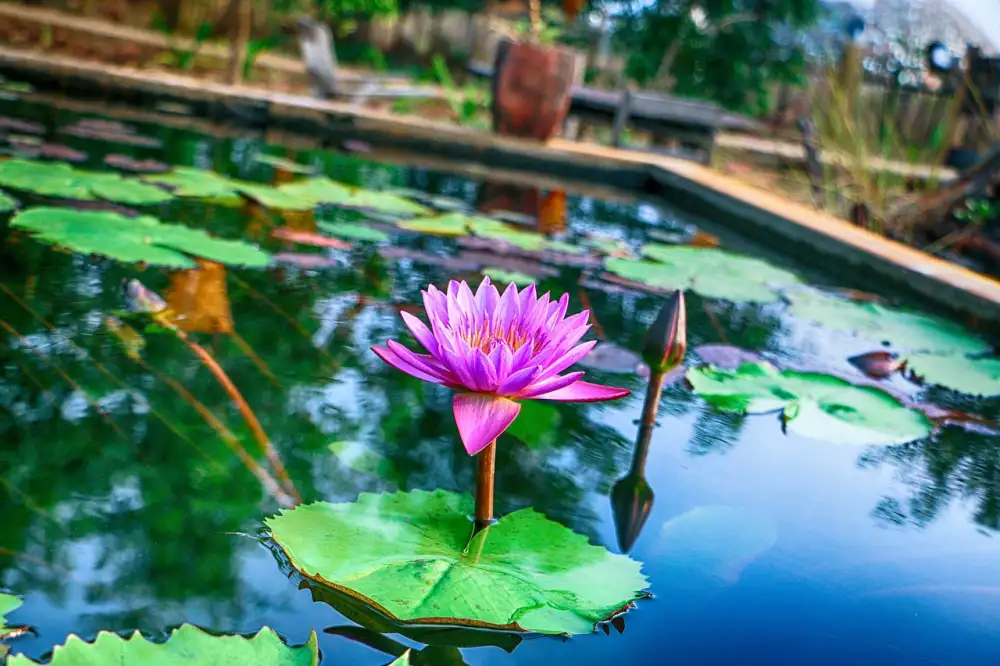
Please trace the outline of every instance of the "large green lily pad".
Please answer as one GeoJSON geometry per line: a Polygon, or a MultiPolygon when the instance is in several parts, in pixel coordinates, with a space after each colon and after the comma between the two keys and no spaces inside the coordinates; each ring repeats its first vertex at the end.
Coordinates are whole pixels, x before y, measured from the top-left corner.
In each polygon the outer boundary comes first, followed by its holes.
{"type": "Polygon", "coordinates": [[[836,443],[863,445],[884,445],[905,443],[923,438],[932,432],[932,424],[922,412],[905,406],[888,393],[876,387],[855,385],[838,377],[817,373],[802,373],[789,370],[779,371],[767,362],[743,363],[737,370],[722,370],[709,365],[690,369],[686,375],[695,392],[717,408],[726,411],[753,414],[781,411],[788,430],[809,438],[836,443]]]}
{"type": "Polygon", "coordinates": [[[835,329],[855,333],[870,340],[888,343],[898,351],[974,354],[988,351],[992,348],[985,340],[970,333],[960,326],[951,322],[931,315],[892,309],[873,302],[858,302],[812,292],[803,292],[790,293],[791,302],[790,311],[794,316],[835,329]]]}
{"type": "Polygon", "coordinates": [[[723,299],[732,301],[765,303],[779,301],[782,289],[800,282],[795,275],[761,260],[717,249],[650,244],[643,248],[643,255],[655,261],[614,258],[606,260],[607,271],[631,281],[664,290],[687,289],[707,298],[723,299]]]}
{"type": "Polygon", "coordinates": [[[12,219],[11,226],[29,231],[38,240],[62,246],[83,254],[97,254],[125,262],[139,262],[175,268],[193,268],[198,265],[189,256],[201,257],[226,264],[256,267],[268,266],[271,258],[269,254],[245,242],[214,238],[203,231],[176,224],[164,223],[150,216],[131,218],[109,211],[81,211],[48,207],[38,207],[23,211],[12,219]]]}
{"type": "Polygon", "coordinates": [[[279,191],[302,202],[307,202],[313,207],[322,204],[329,204],[346,207],[369,210],[402,216],[422,215],[428,211],[425,207],[392,193],[370,190],[349,186],[324,177],[316,177],[278,186],[279,191]]]}
{"type": "Polygon", "coordinates": [[[962,355],[950,354],[917,353],[907,356],[907,367],[916,375],[928,384],[940,386],[956,391],[973,395],[984,396],[1000,395],[1000,359],[994,357],[982,358],[972,358],[962,355]]]}
{"type": "Polygon", "coordinates": [[[16,596],[4,593],[0,593],[0,638],[6,637],[10,633],[15,630],[5,625],[5,616],[18,608],[22,605],[22,600],[16,596]]]}
{"type": "Polygon", "coordinates": [[[365,601],[395,620],[413,623],[440,623],[552,634],[593,632],[595,624],[616,614],[643,595],[648,583],[638,562],[588,543],[586,538],[528,508],[509,514],[470,540],[473,500],[469,496],[438,490],[360,495],[356,503],[314,503],[287,510],[265,521],[274,539],[298,571],[317,582],[330,585],[365,601]]]}
{"type": "Polygon", "coordinates": [[[161,188],[152,186],[133,179],[127,179],[116,173],[102,173],[77,170],[65,163],[13,159],[0,162],[0,184],[48,197],[81,200],[99,199],[127,205],[148,205],[160,203],[172,199],[173,195],[161,188]]]}
{"type": "MultiPolygon", "coordinates": [[[[110,632],[100,632],[92,644],[72,634],[63,645],[55,648],[49,666],[186,666],[317,666],[319,658],[317,636],[313,631],[307,643],[298,647],[287,647],[273,630],[265,628],[252,637],[211,635],[191,625],[186,624],[173,631],[166,643],[154,643],[146,639],[137,631],[127,639],[110,632]]],[[[36,666],[37,662],[19,654],[8,659],[8,666],[36,666]]]]}

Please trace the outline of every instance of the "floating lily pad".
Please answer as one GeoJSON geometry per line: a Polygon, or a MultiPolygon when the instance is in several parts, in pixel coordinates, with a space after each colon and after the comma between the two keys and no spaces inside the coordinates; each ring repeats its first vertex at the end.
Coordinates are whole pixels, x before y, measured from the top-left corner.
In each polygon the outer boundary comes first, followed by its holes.
{"type": "Polygon", "coordinates": [[[545,249],[549,242],[545,237],[539,234],[506,227],[501,222],[493,225],[484,225],[472,226],[473,231],[477,236],[494,240],[498,240],[528,251],[539,251],[545,249]]]}
{"type": "Polygon", "coordinates": [[[794,316],[838,330],[852,332],[870,340],[888,343],[897,351],[974,354],[990,351],[992,347],[985,340],[968,332],[960,326],[949,321],[930,315],[887,308],[876,302],[857,302],[810,292],[798,292],[790,295],[791,299],[790,311],[794,316]]]}
{"type": "Polygon", "coordinates": [[[928,384],[941,386],[956,391],[973,395],[986,396],[1000,395],[1000,359],[994,357],[984,358],[970,358],[962,355],[946,354],[916,353],[906,357],[907,367],[923,381],[928,384]]]}
{"type": "Polygon", "coordinates": [[[425,207],[390,192],[382,192],[353,187],[322,177],[316,177],[282,185],[278,187],[280,191],[302,202],[307,202],[313,206],[325,204],[390,213],[401,216],[421,215],[428,211],[425,207]]]}
{"type": "Polygon", "coordinates": [[[702,296],[739,302],[767,303],[780,300],[780,289],[799,283],[795,275],[757,259],[716,249],[652,244],[643,248],[643,254],[657,261],[649,261],[614,258],[607,260],[606,267],[611,273],[640,285],[647,285],[658,290],[688,289],[702,296]]]}
{"type": "Polygon", "coordinates": [[[307,577],[356,596],[386,613],[390,618],[413,623],[438,623],[451,620],[460,625],[551,634],[592,632],[596,624],[618,613],[643,595],[648,583],[638,562],[588,543],[586,538],[528,508],[511,513],[471,539],[473,500],[468,496],[439,490],[360,495],[356,502],[335,504],[320,502],[285,511],[265,521],[276,543],[283,549],[294,567],[307,577]]]}
{"type": "Polygon", "coordinates": [[[69,162],[84,162],[87,158],[87,154],[69,147],[61,144],[43,143],[39,148],[39,155],[47,159],[69,162]]]}
{"type": "MultiPolygon", "coordinates": [[[[319,659],[317,635],[312,631],[307,644],[297,647],[288,647],[272,629],[265,628],[252,637],[211,635],[189,624],[185,624],[173,631],[166,643],[154,643],[146,639],[136,630],[127,640],[116,634],[104,631],[100,632],[92,644],[72,634],[63,645],[56,647],[48,664],[52,666],[101,666],[113,664],[121,666],[317,666],[319,659]]],[[[36,666],[38,662],[18,654],[8,659],[8,666],[36,666]]]]}
{"type": "Polygon", "coordinates": [[[206,232],[177,224],[164,223],[150,216],[131,218],[107,211],[78,211],[58,208],[38,207],[21,212],[12,219],[11,226],[29,231],[38,240],[62,246],[83,254],[98,254],[124,262],[139,262],[177,268],[193,268],[198,265],[187,255],[201,257],[226,264],[259,267],[267,266],[271,257],[265,252],[243,241],[223,240],[209,236],[206,232]]]}
{"type": "Polygon", "coordinates": [[[3,593],[0,593],[0,639],[17,630],[5,625],[5,616],[18,608],[22,605],[22,600],[16,596],[3,593]]]}
{"type": "Polygon", "coordinates": [[[645,365],[640,355],[631,350],[609,342],[600,342],[582,359],[577,364],[584,368],[597,371],[621,374],[636,374],[642,372],[645,365]]]}
{"type": "Polygon", "coordinates": [[[148,175],[143,177],[145,181],[164,185],[172,188],[176,196],[208,199],[213,198],[222,198],[235,196],[236,192],[233,181],[215,172],[187,167],[176,167],[173,171],[163,174],[148,175]]]}
{"type": "Polygon", "coordinates": [[[14,198],[2,190],[0,190],[0,213],[5,213],[14,210],[19,206],[19,202],[14,198]]]}
{"type": "Polygon", "coordinates": [[[304,200],[275,187],[238,181],[230,181],[234,191],[266,207],[278,210],[295,211],[308,211],[315,208],[316,204],[309,200],[304,200]]]}
{"type": "Polygon", "coordinates": [[[382,242],[390,240],[390,235],[381,230],[362,223],[350,222],[320,222],[317,227],[325,234],[335,236],[339,238],[363,242],[382,242]]]}
{"type": "Polygon", "coordinates": [[[139,181],[125,179],[116,173],[102,173],[76,170],[67,164],[58,162],[40,162],[17,159],[0,162],[0,184],[50,197],[81,200],[101,199],[128,205],[147,205],[160,203],[173,198],[170,193],[139,181]]]}
{"type": "Polygon", "coordinates": [[[413,232],[452,237],[464,236],[469,233],[466,216],[456,213],[435,216],[418,218],[397,223],[400,228],[413,232]]]}
{"type": "Polygon", "coordinates": [[[304,165],[283,157],[261,153],[257,153],[253,158],[255,162],[267,165],[293,173],[304,174],[310,174],[316,170],[308,165],[304,165]]]}
{"type": "Polygon", "coordinates": [[[482,275],[489,276],[494,283],[503,284],[513,283],[519,286],[526,286],[537,281],[537,277],[514,271],[508,271],[497,268],[488,267],[481,270],[482,275]]]}
{"type": "Polygon", "coordinates": [[[885,391],[871,386],[858,386],[837,377],[816,373],[801,373],[789,370],[779,371],[767,362],[742,364],[737,370],[722,370],[708,365],[687,371],[686,377],[696,393],[721,410],[753,414],[781,411],[787,429],[809,438],[837,443],[864,445],[884,445],[904,443],[920,439],[930,434],[933,425],[921,411],[906,407],[885,391]]]}
{"type": "Polygon", "coordinates": [[[705,344],[697,346],[693,350],[703,363],[724,369],[735,369],[746,363],[753,363],[763,360],[758,353],[730,345],[722,344],[705,344]]]}

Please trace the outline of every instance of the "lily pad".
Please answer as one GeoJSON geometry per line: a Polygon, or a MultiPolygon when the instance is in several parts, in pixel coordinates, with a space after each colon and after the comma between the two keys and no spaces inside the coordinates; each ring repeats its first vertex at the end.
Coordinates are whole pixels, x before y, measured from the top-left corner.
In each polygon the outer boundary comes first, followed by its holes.
{"type": "Polygon", "coordinates": [[[526,286],[536,282],[537,278],[527,274],[514,271],[509,271],[497,268],[488,267],[481,270],[482,275],[489,276],[494,283],[504,284],[513,283],[519,286],[526,286]]]}
{"type": "Polygon", "coordinates": [[[16,596],[3,593],[0,593],[0,639],[16,630],[5,625],[5,616],[18,608],[22,605],[22,600],[16,596]]]}
{"type": "Polygon", "coordinates": [[[134,180],[125,179],[116,173],[102,173],[76,170],[67,164],[58,162],[40,162],[17,159],[12,159],[0,163],[0,184],[45,196],[65,199],[88,200],[99,199],[129,205],[147,205],[160,203],[171,199],[173,195],[159,188],[134,180]]]}
{"type": "Polygon", "coordinates": [[[1000,359],[994,357],[982,358],[970,358],[962,355],[946,354],[916,353],[906,357],[907,367],[924,382],[968,394],[982,396],[991,396],[1000,395],[1000,359]]]}
{"type": "Polygon", "coordinates": [[[353,187],[322,177],[316,177],[278,186],[278,190],[302,202],[307,202],[314,206],[325,204],[390,213],[402,216],[420,215],[428,212],[425,207],[390,192],[383,192],[353,187]]]}
{"type": "Polygon", "coordinates": [[[863,445],[882,445],[899,444],[917,440],[930,435],[933,425],[922,412],[905,406],[888,393],[875,387],[854,385],[837,377],[816,373],[802,373],[789,370],[779,371],[767,362],[745,363],[735,370],[722,370],[708,365],[689,370],[685,376],[695,392],[717,408],[725,411],[755,414],[780,411],[787,429],[804,437],[836,443],[863,445]]]}
{"type": "Polygon", "coordinates": [[[791,301],[790,311],[794,316],[838,330],[852,332],[870,340],[888,343],[898,351],[974,354],[990,351],[992,346],[981,338],[970,333],[960,326],[949,321],[930,315],[887,308],[876,302],[858,302],[810,292],[799,292],[790,295],[791,301]]]}
{"type": "Polygon", "coordinates": [[[253,158],[255,162],[293,173],[304,174],[312,174],[315,170],[312,166],[300,164],[292,160],[283,157],[271,155],[263,153],[258,153],[253,158]]]}
{"type": "Polygon", "coordinates": [[[409,231],[449,237],[466,236],[469,232],[466,216],[456,213],[427,217],[423,217],[398,223],[399,227],[409,231]]]}
{"type": "Polygon", "coordinates": [[[605,267],[613,274],[633,282],[660,290],[688,289],[702,296],[739,302],[765,303],[778,301],[780,289],[799,283],[798,278],[793,274],[773,266],[761,260],[716,249],[652,244],[643,247],[643,254],[656,261],[610,258],[605,267]]]}
{"type": "Polygon", "coordinates": [[[309,200],[304,200],[275,187],[239,181],[230,181],[234,191],[266,207],[277,210],[296,211],[308,211],[315,208],[316,204],[309,200]]]}
{"type": "Polygon", "coordinates": [[[390,240],[390,235],[381,230],[362,223],[350,222],[320,222],[318,225],[319,230],[326,234],[339,238],[363,242],[382,242],[390,240]]]}
{"type": "Polygon", "coordinates": [[[164,223],[150,216],[131,218],[110,211],[78,211],[60,208],[38,207],[21,212],[12,219],[11,226],[29,231],[38,240],[62,246],[83,254],[98,254],[124,262],[144,262],[148,264],[179,268],[194,268],[198,265],[187,255],[205,258],[225,264],[258,267],[268,266],[270,259],[269,254],[245,242],[214,238],[203,231],[176,224],[164,223]]]}
{"type": "Polygon", "coordinates": [[[19,206],[19,202],[14,198],[2,190],[0,190],[0,213],[5,213],[14,210],[19,206]]]}
{"type": "MultiPolygon", "coordinates": [[[[127,639],[111,632],[101,631],[92,644],[72,634],[63,645],[55,648],[49,666],[102,666],[108,664],[124,666],[317,666],[319,659],[317,635],[313,631],[307,643],[299,647],[288,647],[272,629],[265,628],[252,637],[211,635],[189,624],[185,624],[173,631],[166,643],[154,643],[146,639],[137,631],[127,639]]],[[[36,666],[38,662],[18,654],[8,659],[8,666],[36,666]]]]}
{"type": "Polygon", "coordinates": [[[471,538],[473,503],[472,497],[439,490],[360,495],[356,502],[336,504],[321,502],[296,507],[266,520],[273,537],[297,570],[315,581],[336,587],[371,604],[393,619],[414,623],[452,622],[457,625],[552,634],[592,633],[596,624],[617,614],[643,595],[648,583],[638,562],[588,543],[586,538],[528,508],[513,512],[471,538]]]}
{"type": "Polygon", "coordinates": [[[539,234],[510,228],[500,223],[490,225],[472,226],[473,231],[478,237],[498,240],[528,251],[539,251],[545,249],[549,242],[545,237],[539,234]]]}
{"type": "Polygon", "coordinates": [[[206,199],[231,197],[235,195],[236,191],[231,180],[215,172],[187,167],[176,167],[173,171],[163,174],[146,175],[142,178],[147,182],[164,185],[172,188],[175,195],[181,197],[202,198],[206,199]]]}

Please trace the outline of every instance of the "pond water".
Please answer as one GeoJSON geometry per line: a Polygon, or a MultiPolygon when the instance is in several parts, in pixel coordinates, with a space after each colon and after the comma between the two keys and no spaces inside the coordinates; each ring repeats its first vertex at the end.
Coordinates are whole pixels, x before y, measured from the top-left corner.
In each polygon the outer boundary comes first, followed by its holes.
{"type": "MultiPolygon", "coordinates": [[[[156,216],[330,264],[307,268],[298,257],[262,270],[215,266],[198,272],[147,268],[55,250],[5,225],[0,253],[0,340],[0,587],[25,599],[7,622],[36,630],[9,643],[13,651],[38,659],[73,633],[90,639],[101,629],[161,636],[184,621],[221,633],[249,633],[268,625],[294,645],[318,631],[324,664],[386,664],[406,646],[417,648],[416,664],[603,664],[618,660],[679,664],[996,665],[1000,648],[1000,440],[986,428],[944,427],[930,437],[889,447],[831,443],[786,429],[775,414],[744,416],[713,409],[680,380],[664,389],[643,473],[656,499],[628,554],[643,563],[653,596],[603,630],[570,639],[462,636],[460,632],[405,635],[362,628],[347,601],[309,589],[258,539],[263,519],[278,509],[198,409],[210,411],[252,449],[253,441],[228,396],[190,350],[173,336],[146,331],[141,351],[122,343],[105,322],[122,308],[122,280],[136,277],[186,315],[191,332],[223,366],[275,444],[303,500],[354,501],[360,492],[442,488],[471,493],[476,466],[457,438],[449,391],[394,371],[369,352],[370,345],[409,338],[398,311],[420,304],[420,289],[456,277],[479,280],[475,252],[454,239],[420,235],[396,238],[381,260],[375,246],[358,244],[348,253],[273,238],[276,227],[315,232],[315,217],[179,198],[150,208],[156,216]]],[[[587,380],[632,389],[630,398],[608,403],[542,405],[498,441],[497,509],[501,514],[528,505],[615,552],[621,552],[616,526],[631,517],[613,507],[611,490],[632,466],[646,381],[633,356],[618,353],[591,360],[587,380]]],[[[213,170],[266,184],[289,175],[253,157],[262,150],[314,167],[334,179],[374,189],[405,188],[463,201],[471,210],[484,200],[483,185],[445,173],[372,162],[328,150],[290,151],[265,146],[259,137],[221,138],[166,127],[136,126],[163,146],[126,146],[104,137],[68,136],[57,131],[80,116],[25,102],[7,102],[0,114],[43,123],[48,139],[87,153],[81,168],[102,170],[110,152],[213,170]]],[[[852,373],[846,358],[878,348],[879,340],[837,331],[796,317],[785,303],[734,303],[687,293],[689,363],[697,364],[696,346],[722,343],[752,350],[783,366],[852,373]]],[[[721,239],[722,247],[767,258],[815,285],[845,285],[847,276],[814,274],[660,202],[610,203],[568,192],[560,235],[569,243],[595,232],[623,240],[633,251],[665,230],[689,236],[692,225],[721,239]]],[[[582,276],[579,268],[557,266],[538,282],[542,290],[570,294],[570,311],[592,308],[594,338],[637,352],[664,298],[582,276]]],[[[899,376],[883,383],[911,399],[996,420],[1000,402],[913,384],[899,376]]]]}

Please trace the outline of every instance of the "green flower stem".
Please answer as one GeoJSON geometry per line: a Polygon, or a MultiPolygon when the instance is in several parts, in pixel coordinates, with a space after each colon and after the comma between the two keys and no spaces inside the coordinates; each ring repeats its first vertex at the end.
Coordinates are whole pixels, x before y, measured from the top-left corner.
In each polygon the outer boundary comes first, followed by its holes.
{"type": "Polygon", "coordinates": [[[477,481],[475,501],[475,531],[478,532],[492,524],[494,517],[494,492],[495,472],[496,440],[494,440],[478,454],[477,469],[477,481]]]}

